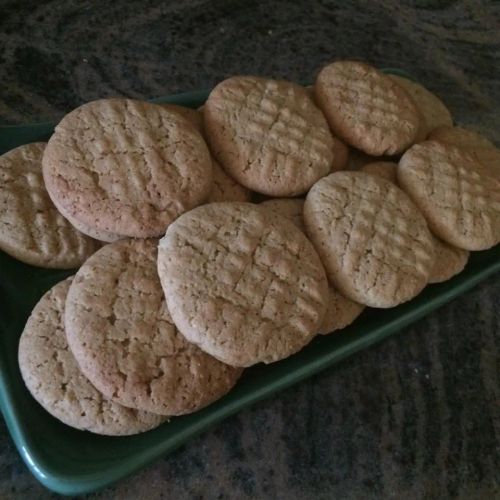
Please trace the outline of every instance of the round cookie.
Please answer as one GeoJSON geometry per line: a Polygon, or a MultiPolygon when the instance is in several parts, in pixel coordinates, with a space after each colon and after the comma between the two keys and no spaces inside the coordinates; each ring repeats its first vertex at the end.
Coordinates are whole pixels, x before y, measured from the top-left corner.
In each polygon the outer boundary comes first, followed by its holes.
{"type": "Polygon", "coordinates": [[[202,137],[204,133],[203,128],[203,119],[202,115],[198,110],[183,106],[173,104],[169,103],[163,103],[159,105],[170,111],[177,113],[193,125],[202,137]]]}
{"type": "Polygon", "coordinates": [[[78,271],[70,288],[66,304],[65,321],[68,343],[83,373],[105,396],[126,406],[165,415],[179,415],[196,411],[226,394],[234,386],[242,371],[223,364],[186,341],[173,325],[156,271],[157,240],[132,240],[128,239],[107,245],[91,257],[78,271]]]}
{"type": "MultiPolygon", "coordinates": [[[[469,252],[455,247],[446,243],[433,235],[432,237],[435,249],[435,261],[429,277],[429,283],[436,283],[446,281],[463,270],[469,258],[469,252]]],[[[362,167],[361,171],[377,175],[397,185],[397,164],[392,162],[377,162],[368,164],[362,167]]]]}
{"type": "MultiPolygon", "coordinates": [[[[331,285],[328,285],[327,306],[323,321],[318,331],[319,334],[327,334],[345,327],[354,321],[364,309],[363,305],[356,303],[345,297],[331,285]]],[[[291,221],[294,225],[304,233],[306,233],[306,229],[303,220],[303,213],[304,199],[275,199],[266,201],[260,204],[261,207],[271,211],[274,215],[278,215],[286,218],[291,221]]]]}
{"type": "Polygon", "coordinates": [[[352,61],[337,61],[326,66],[319,73],[314,87],[316,102],[325,114],[333,133],[352,146],[374,156],[393,155],[404,151],[416,138],[419,126],[419,115],[415,105],[409,96],[389,77],[368,64],[352,61]]]}
{"type": "Polygon", "coordinates": [[[73,227],[82,233],[98,241],[103,242],[110,243],[122,239],[123,237],[106,231],[97,229],[93,227],[88,226],[76,219],[61,206],[56,199],[51,200],[62,216],[67,219],[73,227]]]}
{"type": "Polygon", "coordinates": [[[250,200],[251,194],[249,190],[236,182],[236,181],[226,174],[219,164],[213,159],[213,184],[212,189],[207,201],[210,202],[237,201],[244,202],[250,200]]]}
{"type": "Polygon", "coordinates": [[[362,312],[365,308],[365,306],[349,299],[343,295],[331,285],[328,290],[326,314],[320,327],[318,330],[318,334],[325,335],[343,329],[353,322],[362,312]]]}
{"type": "Polygon", "coordinates": [[[327,283],[323,267],[314,249],[302,232],[286,219],[278,216],[270,217],[258,206],[247,203],[212,203],[197,208],[183,215],[172,224],[159,244],[158,271],[172,318],[184,336],[208,353],[233,366],[249,366],[260,362],[269,363],[286,357],[298,351],[313,338],[323,319],[327,289],[327,283]]]}
{"type": "Polygon", "coordinates": [[[360,168],[360,172],[361,171],[379,176],[397,185],[397,163],[391,162],[373,162],[364,165],[360,168]]]}
{"type": "Polygon", "coordinates": [[[490,169],[492,174],[498,179],[500,179],[500,150],[493,143],[483,136],[472,130],[460,127],[443,126],[433,130],[429,137],[430,140],[435,140],[442,143],[455,146],[468,152],[474,156],[484,166],[490,169]]]}
{"type": "Polygon", "coordinates": [[[304,205],[304,220],[308,234],[320,255],[330,281],[343,294],[356,302],[374,307],[386,308],[395,306],[416,296],[427,283],[434,259],[432,239],[425,220],[417,208],[404,193],[390,182],[371,174],[360,172],[338,172],[318,181],[309,192],[304,205]]]}
{"type": "Polygon", "coordinates": [[[165,418],[156,414],[130,409],[104,398],[86,378],[81,372],[75,359],[68,347],[64,327],[64,313],[66,297],[72,278],[68,278],[54,286],[40,300],[31,313],[20,339],[18,354],[20,371],[26,386],[36,400],[52,415],[66,424],[79,429],[106,435],[130,435],[150,430],[163,422],[165,418]]]}
{"type": "Polygon", "coordinates": [[[305,234],[305,228],[302,215],[303,211],[304,199],[293,199],[281,198],[279,199],[275,199],[267,200],[259,204],[259,206],[271,211],[275,215],[287,218],[291,222],[305,234]]]}
{"type": "Polygon", "coordinates": [[[33,143],[18,147],[0,156],[0,249],[17,259],[34,266],[64,269],[77,267],[98,248],[98,243],[76,230],[58,211],[52,202],[45,188],[42,175],[42,158],[46,143],[33,143]]]}
{"type": "Polygon", "coordinates": [[[172,221],[182,213],[204,202],[210,191],[212,183],[212,167],[209,152],[203,139],[193,126],[179,115],[158,105],[126,99],[104,99],[85,104],[65,116],[57,126],[47,146],[42,160],[45,183],[50,196],[68,214],[84,226],[122,236],[145,237],[161,235],[172,221]]]}
{"type": "Polygon", "coordinates": [[[429,226],[435,235],[451,245],[467,250],[482,250],[490,248],[500,242],[500,181],[491,175],[489,170],[481,164],[469,153],[453,146],[434,141],[426,141],[412,147],[404,154],[399,163],[397,172],[399,185],[405,190],[426,217],[429,226]]]}
{"type": "Polygon", "coordinates": [[[293,196],[303,194],[320,178],[330,172],[333,160],[333,142],[326,120],[303,87],[290,82],[247,76],[236,76],[219,83],[211,92],[204,106],[203,114],[206,135],[214,155],[226,172],[240,184],[260,193],[278,197],[293,196]]]}
{"type": "Polygon", "coordinates": [[[441,100],[423,86],[406,78],[396,75],[388,75],[392,80],[406,91],[413,100],[420,114],[420,127],[416,142],[421,142],[425,140],[431,131],[440,126],[453,126],[453,120],[450,112],[441,100]]]}
{"type": "Polygon", "coordinates": [[[469,252],[465,250],[450,245],[436,237],[433,237],[435,249],[435,260],[429,279],[429,283],[440,283],[448,280],[463,270],[469,259],[469,252]]]}
{"type": "Polygon", "coordinates": [[[346,168],[348,164],[350,155],[348,146],[339,139],[335,137],[332,137],[333,143],[333,161],[331,169],[332,173],[336,171],[342,170],[346,168]]]}
{"type": "MultiPolygon", "coordinates": [[[[217,161],[212,158],[213,172],[213,183],[211,191],[206,202],[235,201],[250,201],[251,193],[248,189],[238,183],[228,175],[224,171],[217,161]]],[[[185,118],[192,123],[202,136],[204,136],[203,123],[203,116],[200,110],[195,110],[181,106],[169,104],[163,104],[166,108],[179,113],[185,118]]]]}

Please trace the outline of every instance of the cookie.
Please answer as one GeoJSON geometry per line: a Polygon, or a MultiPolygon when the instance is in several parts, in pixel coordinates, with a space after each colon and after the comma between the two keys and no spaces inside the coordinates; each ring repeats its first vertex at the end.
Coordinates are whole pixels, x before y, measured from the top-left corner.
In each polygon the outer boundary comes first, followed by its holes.
{"type": "Polygon", "coordinates": [[[350,145],[370,155],[376,156],[397,154],[403,151],[415,141],[419,126],[419,115],[415,105],[409,96],[389,77],[368,64],[352,61],[338,61],[324,67],[319,73],[314,87],[316,102],[325,114],[333,133],[350,145]]]}
{"type": "Polygon", "coordinates": [[[45,188],[42,175],[42,157],[46,143],[33,143],[18,147],[0,156],[0,249],[17,259],[28,264],[41,267],[64,269],[77,267],[98,248],[98,243],[75,229],[58,211],[52,202],[45,188]]]}
{"type": "Polygon", "coordinates": [[[452,246],[436,237],[434,237],[435,255],[435,259],[433,267],[429,277],[429,283],[440,283],[448,280],[462,271],[467,263],[470,255],[468,251],[452,246]]]}
{"type": "MultiPolygon", "coordinates": [[[[457,248],[441,240],[433,235],[432,238],[434,246],[435,259],[433,267],[429,277],[429,283],[437,283],[446,281],[463,270],[469,258],[469,252],[465,250],[457,248]]],[[[392,162],[378,162],[368,164],[362,167],[361,171],[379,176],[397,185],[397,164],[392,162]]]]}
{"type": "Polygon", "coordinates": [[[453,145],[470,153],[484,166],[490,169],[492,174],[498,179],[500,179],[500,150],[493,143],[483,136],[472,130],[460,127],[443,126],[433,130],[429,137],[430,140],[435,140],[442,143],[453,145]]]}
{"type": "Polygon", "coordinates": [[[334,172],[345,169],[347,167],[350,155],[348,146],[339,139],[335,137],[332,137],[333,145],[333,161],[331,169],[331,172],[334,172]]]}
{"type": "Polygon", "coordinates": [[[64,212],[83,226],[122,236],[146,237],[164,234],[167,226],[182,213],[205,201],[212,187],[212,166],[208,149],[203,139],[193,126],[179,115],[158,105],[126,99],[104,99],[85,104],[65,116],[57,126],[47,146],[42,160],[45,183],[50,196],[64,212]]]}
{"type": "Polygon", "coordinates": [[[453,120],[450,112],[442,101],[434,94],[418,83],[403,77],[396,75],[388,75],[394,82],[405,90],[415,103],[416,107],[420,114],[420,128],[415,142],[421,142],[425,140],[431,131],[440,126],[453,126],[453,120]]]}
{"type": "Polygon", "coordinates": [[[391,162],[372,162],[362,166],[359,171],[361,171],[379,176],[397,185],[397,163],[391,162]]]}
{"type": "Polygon", "coordinates": [[[193,125],[199,133],[203,136],[204,133],[203,128],[203,118],[201,113],[197,110],[187,107],[173,104],[169,103],[163,103],[159,105],[168,110],[179,114],[185,119],[193,125]]]}
{"type": "MultiPolygon", "coordinates": [[[[250,201],[251,193],[248,189],[238,183],[228,175],[224,171],[218,162],[212,158],[213,172],[213,183],[211,191],[206,202],[233,201],[250,201]]],[[[164,106],[173,111],[178,112],[194,125],[200,134],[204,135],[203,124],[203,117],[201,111],[169,104],[164,106]]]]}
{"type": "Polygon", "coordinates": [[[324,335],[335,332],[344,328],[351,324],[364,310],[365,306],[351,300],[346,297],[332,286],[328,287],[327,304],[327,309],[321,325],[317,333],[321,335],[324,335]]]}
{"type": "Polygon", "coordinates": [[[318,181],[308,193],[304,206],[304,220],[308,234],[315,246],[326,269],[329,280],[345,296],[356,302],[374,307],[386,308],[395,306],[416,296],[427,283],[434,260],[432,238],[424,218],[416,207],[404,193],[390,182],[371,174],[360,172],[338,172],[318,181]]]}
{"type": "Polygon", "coordinates": [[[259,206],[271,212],[272,214],[287,218],[291,222],[305,234],[305,228],[302,215],[303,211],[304,199],[282,198],[280,199],[275,199],[267,200],[259,204],[259,206]]]}
{"type": "Polygon", "coordinates": [[[89,236],[95,240],[108,243],[116,241],[124,238],[122,236],[101,230],[88,226],[76,219],[62,207],[56,199],[52,200],[52,201],[55,206],[63,217],[66,218],[73,227],[85,235],[89,236]]]}
{"type": "Polygon", "coordinates": [[[161,424],[166,419],[156,414],[130,409],[104,398],[81,372],[75,359],[68,347],[64,326],[64,317],[65,301],[72,278],[68,278],[54,286],[40,300],[31,313],[20,339],[18,354],[20,371],[26,386],[36,400],[52,415],[66,424],[75,428],[105,435],[128,435],[147,431],[161,424]]]}
{"type": "Polygon", "coordinates": [[[327,289],[325,273],[317,254],[308,239],[287,218],[270,217],[258,206],[247,203],[212,203],[197,208],[178,218],[159,242],[158,271],[172,317],[179,330],[188,340],[222,361],[231,365],[245,367],[261,362],[268,363],[284,358],[298,351],[313,338],[323,319],[327,289]]]}
{"type": "Polygon", "coordinates": [[[267,195],[279,197],[295,196],[304,193],[320,178],[330,172],[333,160],[333,142],[326,120],[303,87],[290,82],[247,76],[236,76],[219,83],[211,92],[204,106],[203,115],[206,135],[213,154],[227,173],[239,183],[251,190],[267,195]]]}
{"type": "Polygon", "coordinates": [[[482,250],[490,248],[500,242],[500,181],[490,175],[490,171],[464,150],[434,141],[426,141],[410,148],[400,160],[397,171],[398,183],[409,195],[425,216],[433,233],[446,242],[456,247],[468,250],[482,250]]]}
{"type": "Polygon", "coordinates": [[[217,161],[213,160],[213,184],[212,189],[207,201],[210,202],[235,201],[245,202],[246,201],[250,201],[251,193],[248,189],[237,183],[236,181],[226,174],[217,161]]]}
{"type": "Polygon", "coordinates": [[[223,364],[186,341],[175,328],[165,301],[156,270],[157,240],[132,240],[128,239],[107,245],[95,254],[79,269],[70,288],[66,302],[65,321],[68,343],[83,373],[105,396],[125,406],[165,415],[179,415],[196,411],[226,394],[234,386],[242,371],[223,364]]]}
{"type": "MultiPolygon", "coordinates": [[[[321,325],[318,331],[319,334],[327,334],[335,331],[344,328],[355,320],[363,310],[364,306],[352,301],[344,296],[337,290],[333,286],[329,285],[326,300],[327,308],[321,325]]],[[[300,199],[276,199],[261,203],[260,206],[274,214],[284,217],[291,221],[294,225],[304,233],[306,232],[305,226],[303,220],[303,210],[304,200],[300,199]]]]}

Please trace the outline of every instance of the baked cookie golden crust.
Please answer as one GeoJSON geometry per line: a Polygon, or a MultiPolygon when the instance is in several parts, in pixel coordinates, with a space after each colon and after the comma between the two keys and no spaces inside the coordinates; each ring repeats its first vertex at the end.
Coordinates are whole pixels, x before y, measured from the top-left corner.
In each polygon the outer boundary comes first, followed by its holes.
{"type": "Polygon", "coordinates": [[[334,134],[352,146],[374,156],[389,155],[400,153],[413,143],[417,135],[420,122],[419,115],[415,105],[407,93],[403,90],[389,77],[368,64],[352,61],[337,61],[326,66],[319,72],[314,88],[316,102],[324,113],[334,134]]]}
{"type": "Polygon", "coordinates": [[[372,174],[377,175],[397,185],[397,163],[391,162],[372,162],[362,166],[359,171],[372,174]]]}
{"type": "Polygon", "coordinates": [[[254,191],[276,197],[296,196],[306,192],[318,179],[330,172],[334,158],[332,137],[325,119],[304,88],[294,83],[249,76],[236,76],[219,83],[210,93],[203,110],[205,132],[213,154],[225,171],[239,183],[254,191]]]}
{"type": "Polygon", "coordinates": [[[169,224],[182,213],[206,201],[212,186],[212,165],[208,149],[202,137],[189,122],[179,115],[158,105],[126,99],[104,99],[85,104],[65,116],[57,126],[45,150],[42,163],[45,182],[49,194],[64,211],[83,225],[121,236],[145,237],[162,235],[169,224]]]}
{"type": "Polygon", "coordinates": [[[94,387],[82,373],[72,353],[68,347],[64,325],[65,302],[72,278],[68,278],[54,286],[40,300],[31,313],[20,339],[18,355],[20,371],[26,386],[36,400],[51,414],[62,422],[75,428],[106,435],[128,435],[147,431],[161,424],[166,418],[152,413],[130,409],[107,399],[94,387]]]}
{"type": "Polygon", "coordinates": [[[338,172],[318,181],[308,194],[304,207],[304,220],[307,231],[324,264],[329,280],[344,295],[354,301],[368,306],[385,308],[394,306],[411,299],[419,293],[427,283],[434,260],[434,249],[431,236],[424,218],[418,209],[404,193],[390,182],[371,174],[360,172],[338,172]]]}
{"type": "Polygon", "coordinates": [[[301,231],[285,218],[271,217],[258,206],[247,203],[212,203],[195,209],[185,214],[169,227],[159,246],[158,271],[172,317],[179,330],[188,340],[222,361],[235,366],[249,366],[260,362],[269,363],[286,357],[300,350],[314,337],[324,316],[327,282],[324,269],[314,248],[301,231]]]}
{"type": "Polygon", "coordinates": [[[450,112],[443,102],[434,94],[420,84],[406,78],[396,75],[389,75],[390,78],[404,89],[413,100],[420,115],[420,128],[415,142],[422,142],[428,137],[430,132],[436,128],[442,126],[453,126],[453,120],[450,112]]]}
{"type": "Polygon", "coordinates": [[[196,411],[226,394],[234,386],[242,371],[225,365],[186,341],[173,324],[157,274],[157,240],[133,240],[127,239],[105,246],[83,265],[75,276],[67,297],[65,320],[68,343],[83,373],[107,397],[126,406],[165,415],[179,415],[196,411]]]}
{"type": "Polygon", "coordinates": [[[453,246],[467,250],[482,250],[490,248],[500,242],[500,182],[474,156],[463,150],[453,146],[434,141],[426,141],[412,147],[404,154],[399,163],[397,172],[399,185],[405,190],[426,217],[429,226],[435,235],[453,246]]]}
{"type": "Polygon", "coordinates": [[[46,190],[42,175],[42,158],[46,143],[33,143],[18,147],[0,156],[0,249],[17,259],[34,266],[63,269],[77,267],[99,248],[98,243],[74,228],[59,212],[52,202],[46,190]]]}
{"type": "MultiPolygon", "coordinates": [[[[469,258],[469,251],[454,247],[433,235],[433,241],[435,249],[435,261],[429,277],[429,283],[437,283],[446,281],[463,270],[469,258]]],[[[397,185],[397,164],[392,162],[376,162],[365,165],[360,170],[372,174],[377,175],[390,181],[397,185]]]]}
{"type": "Polygon", "coordinates": [[[484,166],[490,169],[490,173],[500,180],[500,150],[490,141],[479,133],[469,129],[461,127],[442,126],[433,130],[428,139],[435,140],[444,144],[453,145],[470,153],[484,166]]]}

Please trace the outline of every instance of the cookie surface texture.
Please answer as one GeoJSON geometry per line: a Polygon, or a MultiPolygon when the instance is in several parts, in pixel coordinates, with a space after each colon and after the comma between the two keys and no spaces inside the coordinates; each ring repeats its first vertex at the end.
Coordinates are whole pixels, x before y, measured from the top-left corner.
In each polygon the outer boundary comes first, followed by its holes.
{"type": "Polygon", "coordinates": [[[303,211],[304,199],[294,199],[282,198],[280,199],[273,199],[262,202],[259,206],[271,211],[275,215],[287,218],[289,220],[299,229],[305,234],[305,227],[303,221],[303,211]]]}
{"type": "Polygon", "coordinates": [[[18,147],[0,156],[0,249],[17,259],[35,266],[63,269],[77,267],[98,248],[98,244],[77,230],[61,215],[52,202],[45,188],[42,173],[42,158],[46,143],[33,143],[18,147]]]}
{"type": "Polygon", "coordinates": [[[413,100],[421,116],[421,122],[419,134],[416,142],[420,142],[426,139],[431,131],[440,126],[452,126],[453,122],[452,117],[450,112],[443,102],[434,94],[420,84],[406,78],[396,75],[389,75],[390,78],[404,89],[413,100]]]}
{"type": "Polygon", "coordinates": [[[387,76],[370,65],[353,61],[338,61],[324,67],[318,75],[314,88],[316,101],[324,113],[333,132],[350,145],[374,156],[398,154],[414,142],[418,132],[420,120],[416,106],[406,92],[387,76]]]}
{"type": "Polygon", "coordinates": [[[397,163],[391,162],[372,162],[361,166],[360,170],[366,173],[377,175],[397,185],[397,163]]]}
{"type": "Polygon", "coordinates": [[[432,238],[424,218],[408,197],[390,182],[371,174],[360,172],[337,172],[316,183],[308,194],[304,207],[304,220],[308,234],[317,249],[331,282],[344,295],[356,302],[374,307],[391,307],[415,297],[427,283],[434,260],[432,238]]]}
{"type": "Polygon", "coordinates": [[[493,143],[479,133],[469,129],[461,127],[442,126],[432,131],[429,137],[430,140],[435,140],[442,143],[453,145],[470,153],[484,166],[490,169],[493,175],[500,180],[500,149],[496,147],[493,143]]]}
{"type": "Polygon", "coordinates": [[[245,202],[250,200],[251,192],[246,188],[238,183],[227,174],[224,171],[217,161],[213,160],[213,186],[207,201],[210,202],[235,201],[245,202]]]}
{"type": "Polygon", "coordinates": [[[222,361],[235,366],[249,366],[259,362],[269,363],[286,357],[298,351],[314,337],[324,315],[327,284],[325,273],[318,256],[308,239],[288,220],[277,216],[271,217],[258,206],[247,203],[214,203],[199,207],[183,215],[170,227],[159,245],[158,271],[174,322],[186,338],[222,361]]]}
{"type": "Polygon", "coordinates": [[[67,298],[65,320],[68,342],[82,371],[104,395],[126,406],[165,415],[179,415],[194,411],[209,404],[229,391],[236,382],[241,372],[218,361],[186,341],[173,325],[156,271],[157,240],[123,240],[105,246],[83,265],[75,276],[67,298]]]}
{"type": "Polygon", "coordinates": [[[353,322],[361,313],[365,308],[365,306],[351,300],[343,295],[333,287],[329,286],[327,298],[327,309],[322,323],[318,331],[319,334],[324,335],[343,329],[353,322]]]}
{"type": "Polygon", "coordinates": [[[249,76],[236,76],[223,81],[212,90],[204,106],[203,112],[206,135],[214,155],[226,172],[240,184],[260,193],[278,197],[294,196],[304,193],[320,178],[330,172],[333,160],[333,142],[327,123],[323,115],[313,102],[304,88],[293,83],[249,76]]]}
{"type": "Polygon", "coordinates": [[[202,137],[189,122],[176,113],[154,104],[126,99],[104,99],[85,104],[66,115],[56,127],[43,156],[43,174],[49,194],[66,213],[86,226],[121,236],[146,237],[162,235],[169,224],[182,213],[204,202],[210,191],[212,183],[212,166],[208,149],[202,137]]]}
{"type": "Polygon", "coordinates": [[[399,185],[406,191],[425,216],[432,231],[436,236],[454,246],[467,250],[482,250],[490,248],[500,242],[500,181],[491,175],[489,170],[481,164],[469,153],[453,146],[433,141],[426,141],[411,148],[404,154],[399,163],[397,172],[399,185]]]}
{"type": "Polygon", "coordinates": [[[130,409],[104,398],[81,372],[75,359],[68,347],[64,326],[64,311],[66,298],[72,277],[57,284],[42,297],[31,313],[20,340],[18,356],[21,373],[27,387],[37,401],[52,415],[66,424],[76,428],[106,435],[128,435],[146,431],[155,427],[164,421],[164,417],[151,413],[130,409]]]}
{"type": "Polygon", "coordinates": [[[429,283],[440,283],[448,280],[463,270],[468,261],[470,255],[468,251],[453,246],[443,241],[436,237],[434,237],[435,255],[435,260],[429,279],[429,283]]]}

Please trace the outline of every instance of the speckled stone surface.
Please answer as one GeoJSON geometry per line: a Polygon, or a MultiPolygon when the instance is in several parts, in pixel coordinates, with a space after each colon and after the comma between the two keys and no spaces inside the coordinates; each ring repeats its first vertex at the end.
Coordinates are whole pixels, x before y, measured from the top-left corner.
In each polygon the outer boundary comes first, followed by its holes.
{"type": "MultiPolygon", "coordinates": [[[[403,499],[500,499],[500,285],[498,274],[397,336],[354,357],[301,384],[244,411],[133,476],[88,498],[110,499],[243,499],[403,499]]],[[[209,87],[228,75],[245,72],[310,82],[323,63],[341,57],[361,58],[377,65],[403,68],[444,98],[459,123],[473,125],[498,143],[500,92],[500,2],[397,0],[333,2],[235,1],[197,1],[153,2],[117,0],[113,2],[70,1],[30,2],[0,0],[0,122],[17,123],[56,119],[80,103],[103,96],[120,95],[144,98],[209,87]]],[[[36,482],[19,457],[0,418],[0,498],[42,499],[56,497],[36,482]]]]}

